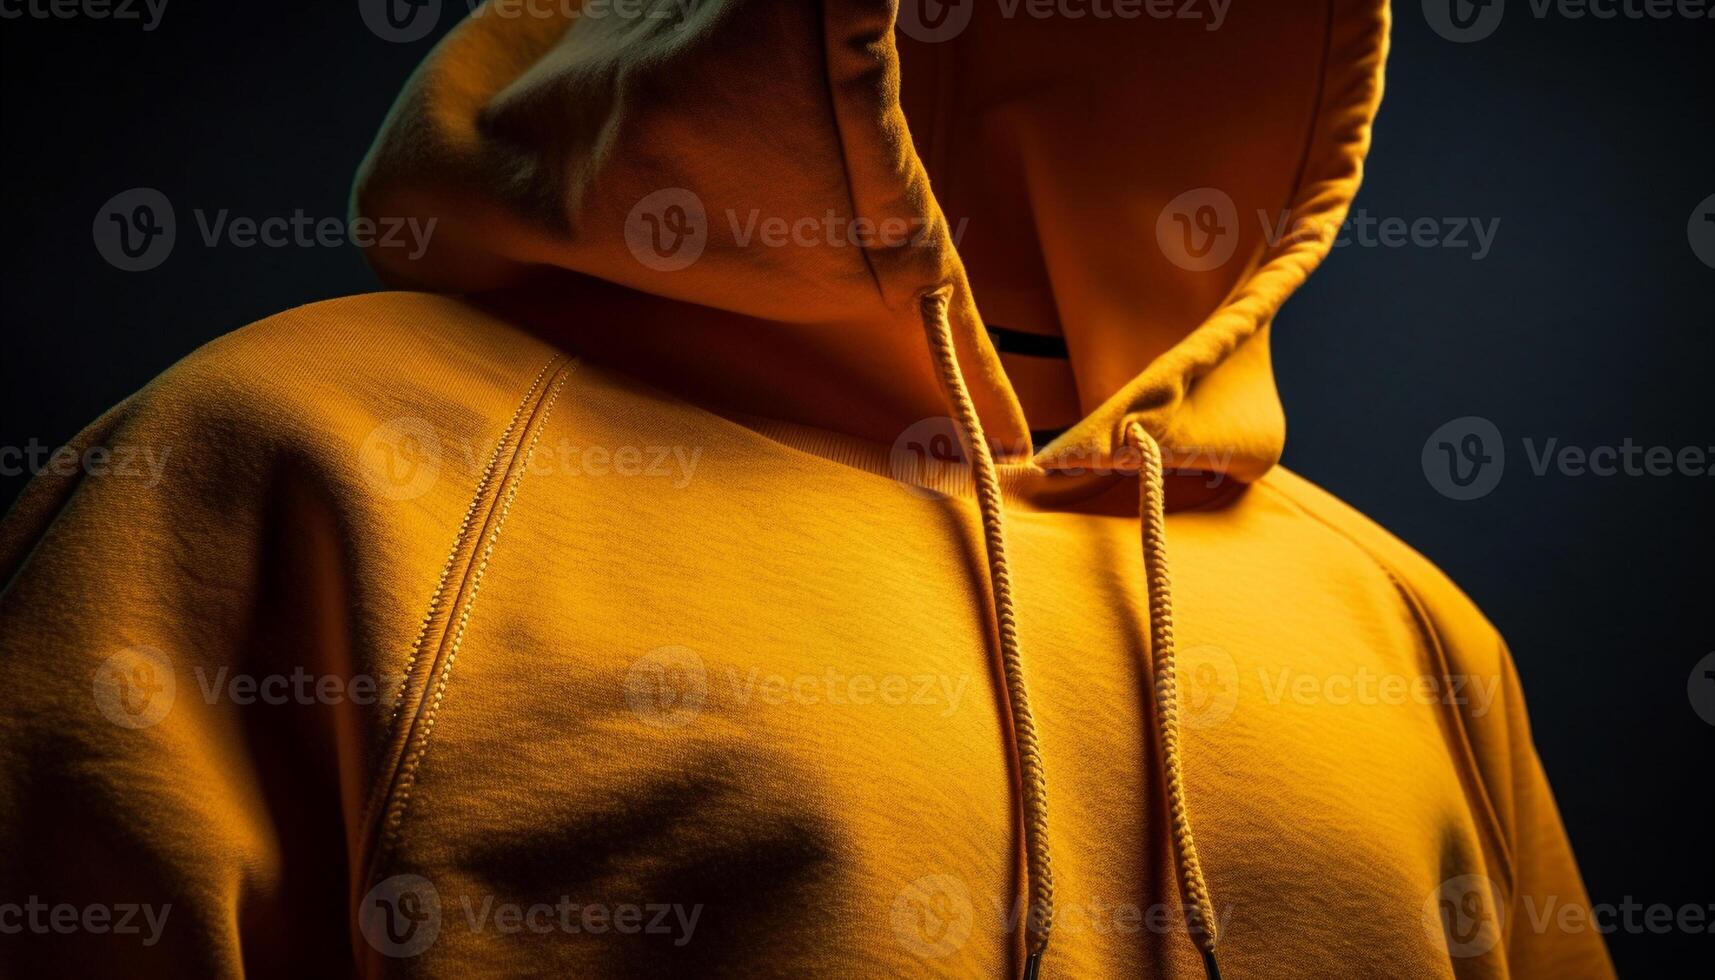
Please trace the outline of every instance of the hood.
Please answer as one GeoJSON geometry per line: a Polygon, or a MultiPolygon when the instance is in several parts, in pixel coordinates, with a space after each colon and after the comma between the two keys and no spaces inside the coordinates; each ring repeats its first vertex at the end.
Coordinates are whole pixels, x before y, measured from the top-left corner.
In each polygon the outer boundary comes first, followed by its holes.
{"type": "Polygon", "coordinates": [[[1278,461],[1285,433],[1266,340],[1275,311],[1326,254],[1356,190],[1380,93],[1389,13],[1382,0],[1192,0],[1139,4],[845,0],[663,0],[630,4],[484,5],[451,32],[412,77],[361,168],[353,211],[368,218],[436,218],[428,249],[413,258],[379,243],[368,256],[390,285],[438,292],[529,294],[530,325],[561,345],[716,408],[887,442],[918,421],[948,412],[919,318],[924,295],[940,290],[969,394],[999,460],[1058,470],[1100,465],[1124,452],[1133,423],[1159,442],[1169,469],[1217,471],[1251,482],[1278,461]]]}

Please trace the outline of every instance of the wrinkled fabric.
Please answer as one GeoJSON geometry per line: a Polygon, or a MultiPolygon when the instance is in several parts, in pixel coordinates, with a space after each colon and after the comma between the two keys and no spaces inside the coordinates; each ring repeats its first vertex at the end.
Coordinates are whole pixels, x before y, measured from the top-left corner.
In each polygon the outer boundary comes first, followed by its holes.
{"type": "Polygon", "coordinates": [[[1037,735],[1056,903],[1043,976],[1203,976],[1180,892],[1157,730],[1151,591],[1139,545],[1139,431],[1166,459],[1164,520],[1179,674],[1177,756],[1227,976],[1612,976],[1580,878],[1536,752],[1511,654],[1471,600],[1408,546],[1278,463],[1285,429],[1266,350],[1273,314],[1327,252],[1357,186],[1380,93],[1388,10],[1374,0],[1230,5],[1221,21],[1004,17],[982,2],[958,36],[926,42],[897,29],[889,2],[705,2],[664,18],[473,15],[428,56],[387,118],[353,191],[359,216],[436,220],[427,253],[369,252],[394,291],[307,305],[243,328],[197,351],[86,429],[0,524],[0,928],[0,972],[159,975],[1019,976],[1025,952],[1022,803],[995,614],[1008,610],[1037,735]],[[1001,493],[1009,584],[998,604],[984,525],[919,313],[936,290],[1001,493]],[[693,262],[656,250],[671,206],[706,238],[693,262]],[[90,927],[92,908],[133,908],[138,931],[90,927]],[[73,909],[75,928],[29,928],[31,907],[73,909]],[[1213,226],[1228,257],[1205,263],[1188,236],[1213,226]],[[1002,350],[1019,333],[1063,357],[1002,350]],[[159,464],[96,467],[91,450],[159,464]]]}

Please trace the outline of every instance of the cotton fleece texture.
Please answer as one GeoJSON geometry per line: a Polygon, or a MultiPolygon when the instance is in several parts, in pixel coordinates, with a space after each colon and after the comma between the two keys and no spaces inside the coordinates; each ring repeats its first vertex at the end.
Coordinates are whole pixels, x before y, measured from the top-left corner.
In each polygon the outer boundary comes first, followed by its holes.
{"type": "Polygon", "coordinates": [[[0,937],[3,973],[123,972],[130,975],[1301,976],[1608,977],[1612,972],[1584,891],[1537,755],[1510,655],[1490,622],[1428,561],[1279,462],[1285,427],[1268,356],[1272,317],[1324,256],[1355,193],[1381,91],[1389,12],[1376,0],[1232,3],[1222,19],[1033,17],[974,2],[901,23],[884,0],[707,0],[644,17],[482,7],[433,50],[397,101],[357,179],[358,216],[435,222],[426,253],[376,244],[368,257],[396,291],[323,302],[260,321],[198,350],[80,434],[75,450],[154,450],[162,472],[48,473],[31,484],[0,535],[0,901],[168,909],[154,942],[113,930],[25,930],[0,937]]]}

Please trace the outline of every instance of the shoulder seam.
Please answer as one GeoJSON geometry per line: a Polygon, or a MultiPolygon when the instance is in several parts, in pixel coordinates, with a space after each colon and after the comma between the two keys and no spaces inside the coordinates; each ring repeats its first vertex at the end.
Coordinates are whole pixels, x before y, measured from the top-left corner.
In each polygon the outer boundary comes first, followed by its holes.
{"type": "Polygon", "coordinates": [[[401,838],[402,827],[474,604],[485,572],[541,434],[575,362],[558,353],[544,365],[522,397],[485,468],[457,534],[404,667],[404,680],[395,696],[388,727],[387,746],[366,813],[364,843],[371,853],[361,860],[358,887],[376,877],[401,838]],[[414,702],[416,710],[406,717],[403,706],[414,702]]]}
{"type": "MultiPolygon", "coordinates": [[[[1499,859],[1509,901],[1515,886],[1515,866],[1512,848],[1482,774],[1482,768],[1478,762],[1464,714],[1441,699],[1436,699],[1440,712],[1457,741],[1454,750],[1456,767],[1477,808],[1476,816],[1499,859]]],[[[1265,486],[1274,495],[1330,533],[1345,541],[1366,556],[1386,576],[1405,606],[1443,682],[1452,681],[1445,643],[1417,592],[1393,566],[1355,536],[1318,514],[1281,488],[1259,481],[1256,486],[1265,486]]]]}

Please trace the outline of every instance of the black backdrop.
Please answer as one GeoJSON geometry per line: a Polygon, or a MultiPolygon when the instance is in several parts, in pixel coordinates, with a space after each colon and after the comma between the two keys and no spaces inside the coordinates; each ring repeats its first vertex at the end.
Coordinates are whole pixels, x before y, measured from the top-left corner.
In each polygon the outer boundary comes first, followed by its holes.
{"type": "MultiPolygon", "coordinates": [[[[1440,243],[1392,247],[1355,232],[1278,318],[1274,349],[1290,424],[1287,463],[1372,515],[1450,572],[1509,638],[1531,701],[1535,731],[1595,902],[1710,906],[1715,900],[1713,726],[1694,712],[1687,678],[1715,645],[1709,522],[1715,478],[1692,476],[1534,474],[1525,445],[1714,447],[1715,268],[1701,260],[1690,238],[1715,192],[1715,20],[1533,16],[1530,2],[1513,0],[1492,37],[1456,44],[1432,31],[1418,0],[1399,3],[1385,102],[1358,210],[1375,221],[1435,221],[1440,243]],[[1420,462],[1426,439],[1444,423],[1472,415],[1492,421],[1508,453],[1502,481],[1480,499],[1456,500],[1440,493],[1420,462]],[[1486,254],[1453,243],[1456,217],[1499,223],[1486,254]]],[[[305,301],[377,288],[354,248],[186,248],[151,273],[121,273],[92,246],[92,219],[111,196],[135,186],[157,187],[177,204],[251,215],[341,216],[351,174],[401,82],[453,16],[424,41],[391,44],[365,28],[354,0],[269,5],[171,0],[153,31],[134,21],[0,20],[0,240],[1,446],[55,445],[194,346],[235,327],[305,301]]],[[[1622,974],[1715,960],[1715,936],[1634,929],[1608,937],[1622,974]]],[[[26,476],[0,474],[0,502],[14,498],[26,476]]]]}

